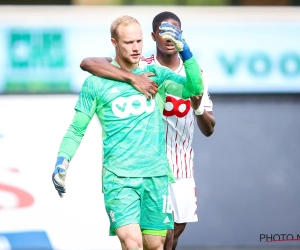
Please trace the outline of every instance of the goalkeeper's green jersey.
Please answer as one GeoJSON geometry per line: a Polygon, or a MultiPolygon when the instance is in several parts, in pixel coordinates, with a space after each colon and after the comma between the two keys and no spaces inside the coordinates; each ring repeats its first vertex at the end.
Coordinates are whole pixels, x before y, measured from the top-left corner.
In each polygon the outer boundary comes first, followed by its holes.
{"type": "MultiPolygon", "coordinates": [[[[147,72],[151,72],[156,73],[152,80],[157,83],[159,87],[159,93],[155,99],[147,100],[145,96],[130,85],[123,82],[103,78],[95,76],[89,76],[85,81],[81,90],[75,109],[77,112],[81,112],[91,118],[96,114],[100,121],[102,126],[103,152],[103,166],[118,176],[127,177],[147,177],[168,175],[169,165],[166,153],[166,148],[165,133],[162,118],[162,110],[165,100],[165,94],[168,93],[185,98],[203,93],[203,86],[198,64],[193,57],[185,62],[187,74],[187,78],[175,73],[168,68],[155,65],[148,65],[146,64],[135,69],[132,73],[139,74],[147,72]]],[[[66,136],[64,138],[58,155],[66,157],[71,160],[77,149],[71,149],[68,141],[73,139],[72,130],[69,129],[66,136]]],[[[77,145],[79,146],[81,137],[77,145]]]]}

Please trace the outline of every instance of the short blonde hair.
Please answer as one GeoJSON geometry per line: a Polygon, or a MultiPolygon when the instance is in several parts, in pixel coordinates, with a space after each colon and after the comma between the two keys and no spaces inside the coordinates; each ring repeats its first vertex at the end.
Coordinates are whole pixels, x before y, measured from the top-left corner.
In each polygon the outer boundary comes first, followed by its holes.
{"type": "Polygon", "coordinates": [[[127,25],[135,22],[136,23],[140,25],[138,21],[134,18],[130,16],[126,15],[119,17],[112,22],[110,29],[111,34],[111,38],[115,38],[115,40],[118,36],[118,28],[122,25],[127,26],[127,25]]]}

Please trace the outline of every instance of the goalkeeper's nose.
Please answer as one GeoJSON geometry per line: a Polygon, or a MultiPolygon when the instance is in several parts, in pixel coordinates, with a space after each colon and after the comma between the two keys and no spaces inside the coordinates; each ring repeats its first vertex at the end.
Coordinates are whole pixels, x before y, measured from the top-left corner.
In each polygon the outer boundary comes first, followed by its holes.
{"type": "Polygon", "coordinates": [[[139,51],[140,47],[138,43],[139,42],[134,42],[132,45],[132,50],[135,51],[139,51]]]}

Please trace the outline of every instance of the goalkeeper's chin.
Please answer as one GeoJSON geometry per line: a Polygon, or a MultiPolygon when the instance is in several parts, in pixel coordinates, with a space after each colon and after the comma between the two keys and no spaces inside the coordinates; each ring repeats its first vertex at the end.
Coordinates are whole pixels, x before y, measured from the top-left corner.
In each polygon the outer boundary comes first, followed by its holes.
{"type": "Polygon", "coordinates": [[[140,62],[141,56],[139,55],[137,56],[131,56],[129,60],[131,64],[138,64],[140,62]]]}

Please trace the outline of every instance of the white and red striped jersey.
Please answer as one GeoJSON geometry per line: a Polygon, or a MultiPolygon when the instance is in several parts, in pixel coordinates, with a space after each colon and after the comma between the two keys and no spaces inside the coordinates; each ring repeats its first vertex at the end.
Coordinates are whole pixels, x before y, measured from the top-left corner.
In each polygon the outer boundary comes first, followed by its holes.
{"type": "MultiPolygon", "coordinates": [[[[189,100],[184,100],[175,96],[167,95],[165,107],[163,113],[163,117],[166,134],[166,146],[168,159],[175,178],[189,178],[194,177],[194,165],[193,161],[194,153],[192,147],[192,143],[194,131],[194,124],[196,116],[192,108],[189,100]]],[[[212,111],[213,104],[208,93],[208,85],[204,78],[203,70],[201,70],[202,77],[204,85],[204,91],[202,99],[202,103],[207,111],[212,111]]],[[[142,57],[141,60],[146,62],[149,64],[155,64],[162,66],[156,59],[156,55],[151,55],[149,58],[142,57]]],[[[180,60],[180,65],[174,72],[185,76],[185,69],[182,60],[180,60]]]]}

